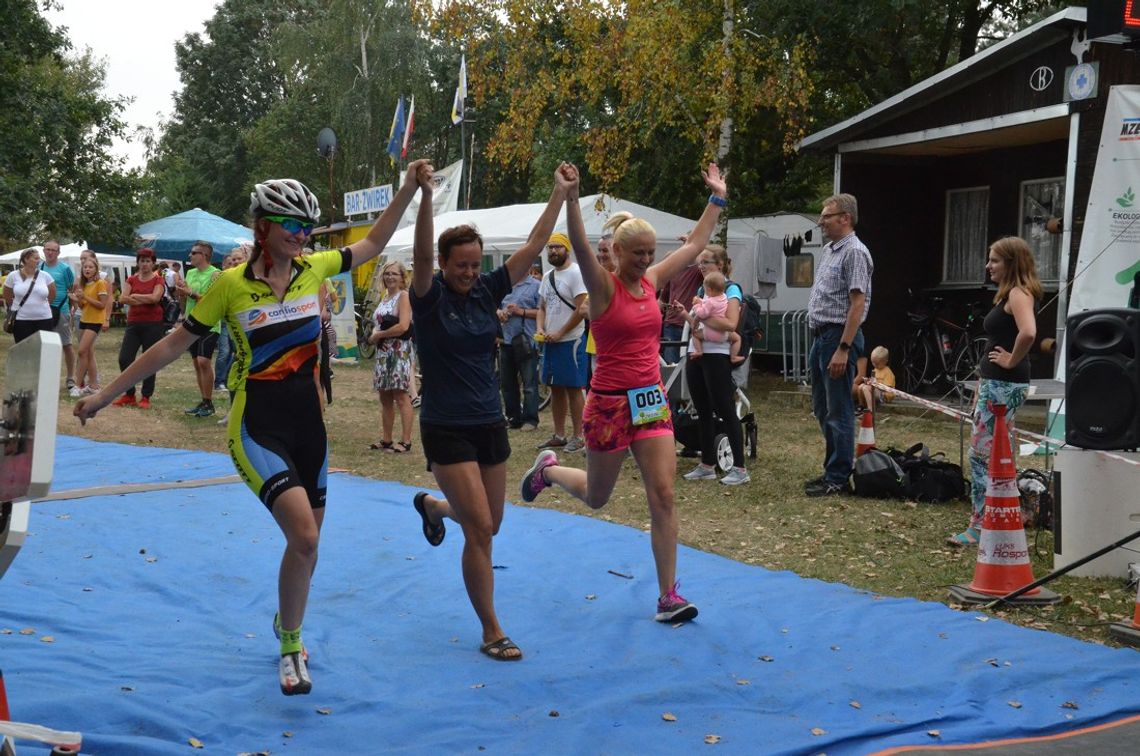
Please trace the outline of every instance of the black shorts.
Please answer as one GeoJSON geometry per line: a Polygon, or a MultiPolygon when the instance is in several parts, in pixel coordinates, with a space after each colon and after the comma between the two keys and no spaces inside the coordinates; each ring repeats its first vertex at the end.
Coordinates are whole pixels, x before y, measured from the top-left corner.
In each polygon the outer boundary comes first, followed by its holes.
{"type": "Polygon", "coordinates": [[[211,359],[217,347],[219,339],[219,333],[210,332],[202,336],[189,347],[187,351],[191,357],[201,357],[207,359],[211,359]]]}
{"type": "Polygon", "coordinates": [[[102,323],[89,323],[79,322],[79,330],[86,330],[93,331],[97,333],[102,330],[102,323]]]}
{"type": "Polygon", "coordinates": [[[421,439],[429,472],[433,463],[446,465],[473,461],[484,467],[503,463],[509,458],[510,452],[506,419],[489,424],[472,426],[420,424],[421,439]]]}

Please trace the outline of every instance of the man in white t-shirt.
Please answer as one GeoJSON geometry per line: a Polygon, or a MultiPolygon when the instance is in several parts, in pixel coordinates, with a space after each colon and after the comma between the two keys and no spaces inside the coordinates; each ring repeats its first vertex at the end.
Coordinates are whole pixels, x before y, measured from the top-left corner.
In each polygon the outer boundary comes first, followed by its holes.
{"type": "Polygon", "coordinates": [[[552,269],[543,279],[539,291],[539,310],[536,322],[536,338],[545,342],[540,380],[551,387],[551,402],[554,430],[552,437],[537,448],[561,448],[567,452],[575,452],[585,447],[582,438],[583,390],[587,383],[586,324],[579,309],[586,298],[587,292],[578,265],[569,261],[570,242],[564,233],[554,233],[547,244],[547,259],[552,269]],[[571,417],[573,436],[566,436],[566,418],[568,412],[571,417]]]}

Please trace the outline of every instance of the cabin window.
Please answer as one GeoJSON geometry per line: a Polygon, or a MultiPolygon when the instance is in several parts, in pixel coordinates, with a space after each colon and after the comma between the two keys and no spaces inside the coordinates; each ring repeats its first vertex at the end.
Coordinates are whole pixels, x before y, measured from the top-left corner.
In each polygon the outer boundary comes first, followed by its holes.
{"type": "Polygon", "coordinates": [[[786,257],[786,274],[785,279],[789,288],[809,288],[813,285],[815,256],[810,252],[786,257]]]}
{"type": "Polygon", "coordinates": [[[1056,282],[1059,278],[1059,264],[1062,238],[1060,221],[1063,217],[1065,184],[1063,177],[1022,181],[1020,195],[1020,235],[1029,245],[1034,254],[1039,280],[1056,282]]]}
{"type": "Polygon", "coordinates": [[[946,199],[945,242],[943,261],[943,283],[983,283],[985,278],[985,266],[988,246],[989,186],[948,190],[946,199]]]}

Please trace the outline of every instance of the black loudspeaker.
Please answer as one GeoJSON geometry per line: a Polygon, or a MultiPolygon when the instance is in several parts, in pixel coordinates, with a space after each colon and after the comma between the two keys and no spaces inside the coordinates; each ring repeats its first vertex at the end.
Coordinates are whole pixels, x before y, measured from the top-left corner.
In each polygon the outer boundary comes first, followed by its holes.
{"type": "Polygon", "coordinates": [[[1067,321],[1065,399],[1066,442],[1070,445],[1087,449],[1110,450],[1133,449],[1140,447],[1140,309],[1102,309],[1088,311],[1070,316],[1067,321]]]}

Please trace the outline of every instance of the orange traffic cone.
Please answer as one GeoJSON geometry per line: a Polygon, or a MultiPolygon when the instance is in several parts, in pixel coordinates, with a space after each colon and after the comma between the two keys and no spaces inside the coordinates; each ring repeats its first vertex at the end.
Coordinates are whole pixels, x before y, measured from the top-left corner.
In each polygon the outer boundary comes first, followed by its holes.
{"type": "Polygon", "coordinates": [[[1120,641],[1135,646],[1140,646],[1140,587],[1138,587],[1138,592],[1135,604],[1134,614],[1131,623],[1125,622],[1112,623],[1109,628],[1111,636],[1120,641]]]}
{"type": "Polygon", "coordinates": [[[0,721],[10,721],[10,715],[3,678],[3,674],[0,670],[0,721]]]}
{"type": "MultiPolygon", "coordinates": [[[[1017,474],[1005,417],[1005,405],[992,405],[995,421],[992,449],[988,467],[989,481],[985,498],[985,507],[978,547],[974,578],[968,586],[956,585],[950,588],[951,596],[966,604],[989,603],[995,597],[1004,596],[1034,581],[1025,533],[1021,517],[1020,495],[1016,483],[1017,474]]],[[[1044,605],[1060,602],[1060,595],[1043,588],[1037,588],[1005,603],[1016,605],[1044,605]]]]}
{"type": "Polygon", "coordinates": [[[874,419],[873,412],[868,409],[862,415],[856,439],[855,457],[861,456],[866,452],[875,448],[874,419]]]}

